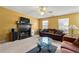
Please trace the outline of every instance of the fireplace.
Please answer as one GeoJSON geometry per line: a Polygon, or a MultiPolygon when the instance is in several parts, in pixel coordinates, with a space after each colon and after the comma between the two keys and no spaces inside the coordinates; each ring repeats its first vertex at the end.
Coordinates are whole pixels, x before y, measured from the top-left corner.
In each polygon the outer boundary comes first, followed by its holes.
{"type": "Polygon", "coordinates": [[[20,20],[16,22],[17,26],[18,38],[19,39],[23,39],[31,36],[31,28],[30,19],[24,17],[20,17],[20,20]]]}

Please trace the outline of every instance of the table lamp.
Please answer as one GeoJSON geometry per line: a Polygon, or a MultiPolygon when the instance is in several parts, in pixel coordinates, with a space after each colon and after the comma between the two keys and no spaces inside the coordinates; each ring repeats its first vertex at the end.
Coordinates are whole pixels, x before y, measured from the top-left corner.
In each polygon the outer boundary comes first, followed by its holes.
{"type": "Polygon", "coordinates": [[[70,25],[69,28],[71,31],[70,35],[71,33],[72,37],[74,33],[74,30],[77,30],[79,28],[75,25],[70,25]]]}

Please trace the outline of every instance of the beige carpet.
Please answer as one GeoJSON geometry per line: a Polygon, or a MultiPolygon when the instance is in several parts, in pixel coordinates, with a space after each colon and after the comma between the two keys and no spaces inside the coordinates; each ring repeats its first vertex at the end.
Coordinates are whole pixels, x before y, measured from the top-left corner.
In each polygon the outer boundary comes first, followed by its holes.
{"type": "MultiPolygon", "coordinates": [[[[34,36],[29,38],[28,38],[20,40],[17,40],[13,42],[9,42],[1,44],[0,45],[0,53],[24,53],[32,49],[37,46],[39,36],[37,35],[34,36]]],[[[54,40],[53,40],[52,44],[58,47],[56,51],[57,53],[60,52],[61,46],[61,42],[54,40]]]]}

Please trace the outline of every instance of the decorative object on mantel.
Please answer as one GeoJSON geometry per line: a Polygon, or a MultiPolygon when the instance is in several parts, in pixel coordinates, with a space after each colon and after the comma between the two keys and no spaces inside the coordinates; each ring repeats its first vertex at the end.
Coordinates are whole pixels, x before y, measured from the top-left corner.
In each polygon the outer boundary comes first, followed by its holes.
{"type": "Polygon", "coordinates": [[[75,25],[70,25],[69,28],[71,31],[70,33],[72,37],[74,34],[74,30],[77,30],[79,28],[75,25]]]}

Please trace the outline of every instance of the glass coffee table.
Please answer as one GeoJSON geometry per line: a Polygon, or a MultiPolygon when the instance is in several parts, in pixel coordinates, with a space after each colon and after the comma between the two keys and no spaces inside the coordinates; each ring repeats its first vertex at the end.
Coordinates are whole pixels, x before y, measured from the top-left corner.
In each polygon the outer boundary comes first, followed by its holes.
{"type": "Polygon", "coordinates": [[[49,37],[39,37],[38,39],[37,46],[26,53],[55,53],[55,52],[57,48],[56,46],[52,45],[53,41],[53,39],[49,37]]]}
{"type": "Polygon", "coordinates": [[[48,37],[40,37],[39,39],[39,43],[38,41],[37,45],[39,49],[37,52],[39,53],[40,52],[49,52],[50,53],[51,52],[53,39],[48,37]]]}

